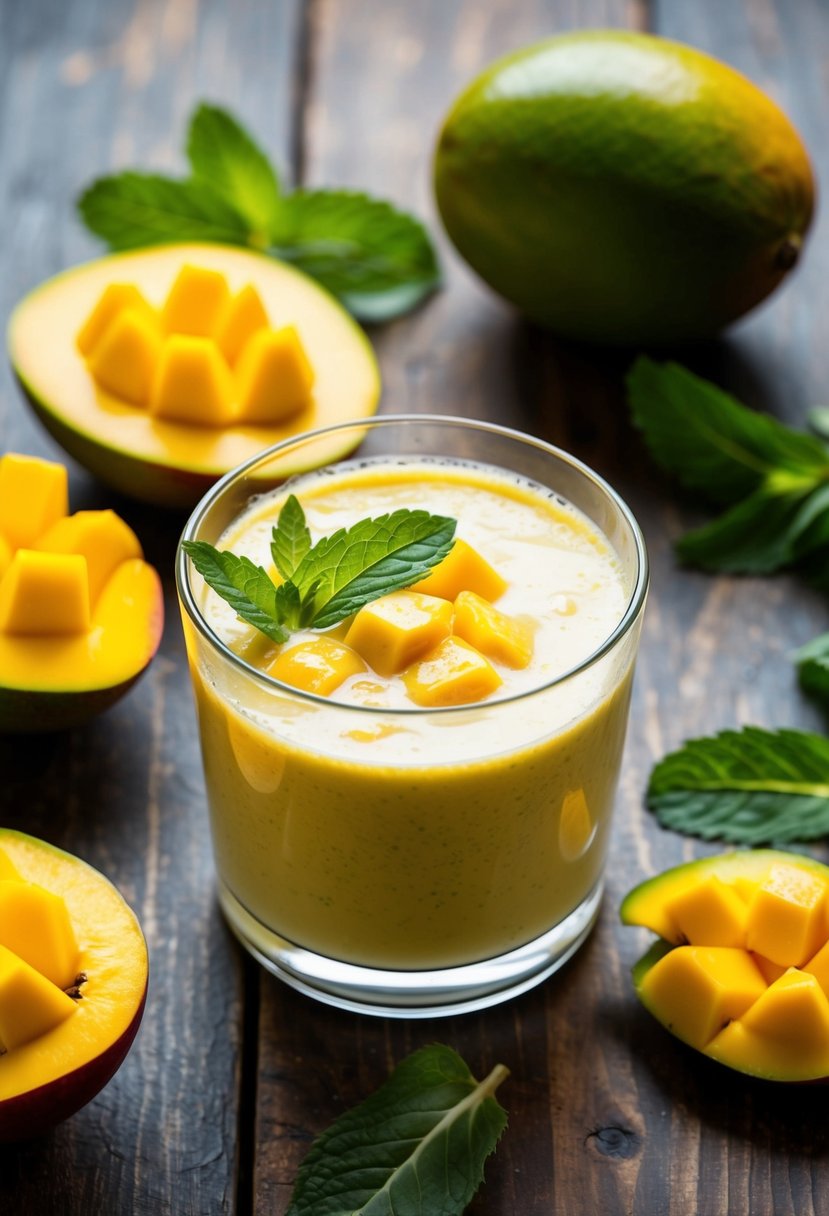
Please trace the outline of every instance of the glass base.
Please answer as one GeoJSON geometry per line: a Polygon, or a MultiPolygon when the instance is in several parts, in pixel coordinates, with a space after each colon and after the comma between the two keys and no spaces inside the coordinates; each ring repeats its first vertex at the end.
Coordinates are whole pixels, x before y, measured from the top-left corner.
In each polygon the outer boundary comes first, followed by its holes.
{"type": "Polygon", "coordinates": [[[440,1017],[482,1009],[507,1000],[537,985],[561,967],[581,945],[597,920],[604,884],[599,881],[585,899],[558,925],[533,941],[496,958],[450,968],[416,971],[377,969],[330,959],[298,946],[274,933],[248,912],[225,884],[218,880],[218,900],[231,929],[251,955],[278,978],[295,989],[322,1002],[350,1011],[387,1017],[414,1018],[440,1017]]]}

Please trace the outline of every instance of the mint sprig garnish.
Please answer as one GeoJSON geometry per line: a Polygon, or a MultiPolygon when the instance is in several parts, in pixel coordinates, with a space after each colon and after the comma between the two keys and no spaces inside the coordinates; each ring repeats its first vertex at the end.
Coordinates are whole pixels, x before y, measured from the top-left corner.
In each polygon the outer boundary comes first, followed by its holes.
{"type": "Polygon", "coordinates": [[[658,364],[644,357],[637,360],[628,376],[628,394],[633,418],[656,462],[685,487],[727,510],[710,524],[685,535],[676,546],[680,559],[703,570],[763,575],[829,552],[829,449],[821,439],[746,408],[727,393],[676,364],[658,364]]]}
{"type": "Polygon", "coordinates": [[[450,552],[454,539],[456,520],[419,510],[402,509],[374,519],[364,519],[312,544],[301,503],[291,494],[284,504],[272,532],[271,553],[284,582],[276,584],[262,567],[229,551],[220,551],[206,541],[185,541],[182,547],[209,586],[245,620],[279,644],[287,640],[292,630],[303,628],[328,629],[379,597],[407,587],[421,579],[450,552]]]}
{"type": "Polygon", "coordinates": [[[727,730],[712,737],[692,739],[658,763],[652,771],[646,801],[663,826],[691,835],[750,846],[811,840],[829,835],[829,739],[816,734],[788,729],[771,731],[748,725],[739,731],[727,730]]]}
{"type": "Polygon", "coordinates": [[[483,1082],[478,1083],[461,1057],[453,1049],[436,1043],[415,1052],[400,1063],[386,1082],[365,1101],[342,1115],[317,1140],[301,1165],[286,1216],[378,1216],[391,1213],[420,1213],[432,1216],[462,1216],[483,1179],[484,1165],[506,1126],[507,1116],[492,1094],[509,1073],[503,1065],[497,1065],[483,1082]]]}
{"type": "Polygon", "coordinates": [[[130,171],[97,179],[80,196],[77,207],[85,225],[114,251],[134,249],[149,245],[193,241],[219,242],[242,246],[285,259],[314,277],[362,321],[384,321],[407,312],[439,286],[440,274],[435,251],[423,224],[388,203],[358,192],[320,189],[285,192],[274,167],[252,137],[230,113],[219,107],[201,103],[191,116],[186,145],[191,174],[187,180],[130,171]]]}

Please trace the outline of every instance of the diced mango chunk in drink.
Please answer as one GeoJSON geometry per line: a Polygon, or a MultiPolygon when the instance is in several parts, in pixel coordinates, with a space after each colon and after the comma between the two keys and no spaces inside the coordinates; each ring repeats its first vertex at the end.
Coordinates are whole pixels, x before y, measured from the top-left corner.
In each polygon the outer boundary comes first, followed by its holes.
{"type": "Polygon", "coordinates": [[[89,369],[96,382],[108,392],[136,406],[146,406],[149,399],[155,371],[161,348],[161,337],[153,320],[137,310],[130,309],[118,313],[92,351],[89,357],[89,369]]]}
{"type": "Polygon", "coordinates": [[[211,338],[174,333],[164,341],[150,395],[150,413],[161,419],[203,426],[224,427],[233,421],[232,388],[230,370],[211,338]]]}
{"type": "Polygon", "coordinates": [[[212,335],[222,314],[230,300],[230,291],[225,277],[222,273],[202,267],[186,264],[181,268],[168,293],[161,312],[162,328],[169,334],[174,334],[207,337],[212,335]]]}
{"type": "Polygon", "coordinates": [[[748,905],[732,888],[715,874],[687,889],[665,903],[665,912],[672,920],[682,938],[691,944],[712,946],[745,947],[747,929],[748,905]]]}
{"type": "Polygon", "coordinates": [[[269,674],[289,685],[323,696],[330,695],[346,678],[366,671],[366,665],[358,653],[343,642],[324,636],[319,636],[283,649],[267,669],[269,674]]]}
{"type": "Polygon", "coordinates": [[[17,635],[70,635],[86,632],[90,626],[89,583],[86,560],[82,555],[46,553],[19,548],[0,583],[0,632],[17,635]]]}
{"type": "Polygon", "coordinates": [[[370,667],[380,675],[389,676],[401,672],[450,634],[453,610],[451,602],[410,590],[403,590],[383,596],[361,608],[356,615],[346,635],[345,642],[358,652],[370,667]]]}
{"type": "Polygon", "coordinates": [[[473,647],[458,637],[451,636],[445,638],[419,661],[403,672],[402,678],[409,697],[420,706],[434,708],[478,702],[491,695],[502,683],[501,677],[485,657],[473,647]]]}
{"type": "Polygon", "coordinates": [[[116,317],[123,312],[130,311],[143,316],[151,322],[155,317],[155,313],[138,288],[134,284],[112,283],[107,286],[76,337],[77,348],[88,358],[116,317]]]}
{"type": "Polygon", "coordinates": [[[659,1010],[660,1020],[680,1039],[698,1049],[703,1049],[730,1020],[741,1017],[766,991],[766,982],[750,955],[744,950],[729,947],[689,946],[673,948],[649,970],[642,980],[641,995],[646,1006],[659,1010]]]}
{"type": "Polygon", "coordinates": [[[507,583],[477,550],[461,539],[456,539],[447,556],[423,579],[414,585],[414,590],[454,601],[462,591],[471,591],[491,602],[495,601],[506,591],[507,583]]]}
{"type": "Polygon", "coordinates": [[[107,580],[122,561],[143,556],[141,546],[134,532],[113,510],[99,510],[79,511],[58,521],[40,537],[33,547],[40,551],[55,553],[73,553],[82,555],[86,560],[88,573],[90,605],[94,606],[107,580]]]}
{"type": "Polygon", "coordinates": [[[11,1051],[41,1036],[75,1012],[77,1004],[60,988],[12,951],[0,945],[0,1046],[7,1051],[11,1051]]]}
{"type": "Polygon", "coordinates": [[[59,896],[36,884],[12,879],[0,880],[0,944],[15,953],[61,989],[71,985],[77,970],[78,946],[65,901],[59,896]]]}
{"type": "Polygon", "coordinates": [[[511,668],[520,669],[528,665],[533,655],[534,628],[529,620],[516,618],[503,613],[473,591],[461,591],[454,601],[453,633],[467,642],[489,658],[511,668]]]}
{"type": "Polygon", "coordinates": [[[814,955],[826,936],[826,922],[827,888],[822,879],[793,864],[775,863],[762,885],[758,887],[749,906],[747,933],[747,947],[784,966],[800,966],[814,955]]]}
{"type": "Polygon", "coordinates": [[[249,284],[229,299],[218,317],[213,337],[229,364],[233,364],[253,334],[269,325],[268,317],[260,296],[254,287],[249,284]]]}
{"type": "Polygon", "coordinates": [[[278,330],[260,329],[249,339],[239,357],[236,369],[236,386],[238,401],[238,420],[243,423],[258,424],[274,423],[294,415],[309,404],[314,380],[314,371],[295,326],[286,326],[278,330]]]}
{"type": "Polygon", "coordinates": [[[11,549],[28,546],[58,519],[66,515],[68,510],[68,477],[66,467],[58,463],[8,452],[0,460],[0,531],[11,549]]]}

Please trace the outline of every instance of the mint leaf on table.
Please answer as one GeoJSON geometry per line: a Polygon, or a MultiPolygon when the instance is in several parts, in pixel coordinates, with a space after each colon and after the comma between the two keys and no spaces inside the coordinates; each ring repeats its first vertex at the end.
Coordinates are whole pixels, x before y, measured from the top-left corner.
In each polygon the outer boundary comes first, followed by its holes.
{"type": "Polygon", "coordinates": [[[770,842],[779,843],[809,840],[829,835],[829,739],[816,734],[792,730],[771,731],[748,725],[739,731],[724,731],[715,736],[690,740],[654,767],[647,791],[647,803],[663,826],[694,836],[752,846],[770,842]]]}
{"type": "Polygon", "coordinates": [[[388,203],[355,191],[318,189],[283,192],[278,174],[261,148],[229,112],[215,105],[200,104],[190,119],[186,150],[193,176],[186,180],[130,171],[98,179],[78,199],[78,210],[87,227],[113,250],[133,249],[156,244],[196,241],[216,242],[240,246],[287,261],[316,278],[361,321],[385,321],[409,311],[440,285],[440,273],[433,245],[422,223],[388,203]]]}
{"type": "Polygon", "coordinates": [[[356,612],[364,605],[392,591],[402,589],[417,581],[448,554],[453,544],[456,521],[448,517],[434,516],[423,510],[401,509],[385,516],[361,521],[317,542],[300,563],[293,576],[304,604],[312,600],[314,608],[311,624],[317,628],[328,628],[356,612]]]}
{"type": "Polygon", "coordinates": [[[815,638],[795,652],[794,659],[797,666],[798,676],[802,689],[829,705],[829,633],[824,633],[815,638]]]}
{"type": "Polygon", "coordinates": [[[746,408],[722,390],[675,364],[659,365],[644,357],[637,360],[628,376],[628,392],[632,415],[657,463],[687,488],[730,510],[711,524],[685,535],[676,546],[682,560],[704,569],[735,573],[767,573],[795,563],[829,544],[829,450],[821,440],[746,408]]]}
{"type": "Polygon", "coordinates": [[[194,182],[207,186],[243,217],[249,229],[248,240],[250,244],[265,248],[280,220],[281,198],[277,174],[264,153],[235,119],[226,110],[202,102],[191,117],[187,141],[187,155],[191,166],[194,182]]]}
{"type": "Polygon", "coordinates": [[[427,1216],[461,1216],[483,1180],[484,1165],[506,1126],[507,1116],[492,1094],[509,1072],[500,1064],[479,1084],[459,1055],[447,1046],[431,1045],[413,1053],[399,1064],[384,1085],[360,1105],[346,1112],[318,1138],[300,1167],[287,1216],[427,1216]]]}
{"type": "Polygon", "coordinates": [[[363,193],[341,190],[298,190],[285,199],[273,252],[318,280],[363,321],[383,320],[390,309],[408,311],[434,290],[440,278],[435,252],[422,224],[383,201],[373,199],[363,193]]]}
{"type": "Polygon", "coordinates": [[[417,582],[447,555],[454,542],[456,520],[419,510],[402,509],[375,519],[365,519],[312,544],[301,503],[291,494],[283,506],[272,532],[271,554],[284,581],[276,585],[263,568],[229,551],[220,551],[206,541],[184,541],[182,547],[209,586],[235,610],[240,617],[277,642],[287,641],[291,630],[304,627],[326,629],[343,620],[371,601],[417,582]]]}

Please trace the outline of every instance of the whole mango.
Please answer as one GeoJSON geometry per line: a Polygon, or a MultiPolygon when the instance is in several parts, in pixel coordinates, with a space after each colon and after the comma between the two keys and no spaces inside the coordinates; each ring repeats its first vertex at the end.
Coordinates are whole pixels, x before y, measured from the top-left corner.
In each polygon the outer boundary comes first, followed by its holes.
{"type": "Polygon", "coordinates": [[[674,343],[708,338],[765,298],[795,264],[812,217],[815,187],[808,153],[791,123],[770,98],[735,70],[696,49],[651,35],[599,30],[557,36],[496,61],[462,93],[446,117],[436,152],[434,189],[447,232],[461,254],[488,284],[540,324],[575,339],[627,345],[674,343]]]}

